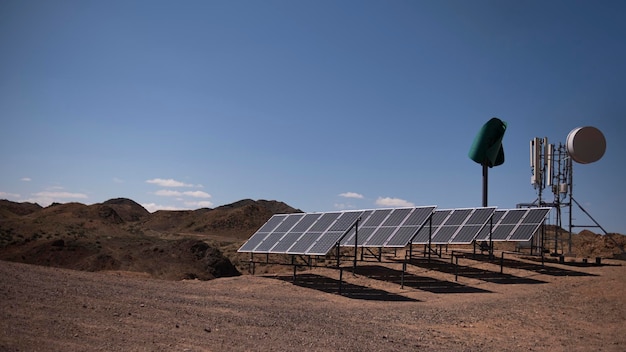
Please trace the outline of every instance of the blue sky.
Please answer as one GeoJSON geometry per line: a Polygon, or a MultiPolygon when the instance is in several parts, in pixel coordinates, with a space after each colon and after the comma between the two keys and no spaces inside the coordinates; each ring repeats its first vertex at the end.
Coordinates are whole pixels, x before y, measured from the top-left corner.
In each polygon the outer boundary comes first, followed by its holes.
{"type": "MultiPolygon", "coordinates": [[[[590,125],[601,129],[607,141],[606,155],[595,164],[574,164],[574,196],[607,231],[626,233],[623,198],[626,193],[625,171],[626,93],[626,3],[617,1],[84,1],[0,1],[0,198],[34,202],[46,206],[53,202],[97,203],[121,196],[133,199],[151,210],[214,207],[246,198],[278,200],[308,212],[410,205],[437,205],[441,208],[473,207],[482,205],[482,168],[466,156],[478,129],[494,115],[508,123],[504,140],[505,164],[489,170],[489,204],[508,209],[538,196],[530,183],[529,142],[533,137],[547,137],[552,142],[565,143],[568,132],[577,127],[590,125]]],[[[574,225],[592,223],[581,211],[574,211],[574,225]]]]}

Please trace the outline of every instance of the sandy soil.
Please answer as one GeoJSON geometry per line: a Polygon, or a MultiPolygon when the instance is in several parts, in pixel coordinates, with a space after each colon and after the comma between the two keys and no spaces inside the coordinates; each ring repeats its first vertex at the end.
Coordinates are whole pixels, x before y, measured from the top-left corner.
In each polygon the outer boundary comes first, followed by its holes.
{"type": "Polygon", "coordinates": [[[427,263],[421,259],[409,265],[401,288],[401,264],[360,263],[356,276],[347,270],[343,272],[344,285],[339,295],[338,270],[317,268],[299,273],[295,285],[288,268],[284,273],[270,276],[243,276],[205,281],[167,281],[148,278],[136,273],[116,272],[85,272],[0,261],[0,351],[369,351],[626,351],[626,268],[621,261],[603,260],[603,266],[550,263],[544,269],[538,263],[518,258],[506,260],[502,275],[499,266],[485,261],[462,258],[456,282],[454,267],[447,262],[427,263]]]}

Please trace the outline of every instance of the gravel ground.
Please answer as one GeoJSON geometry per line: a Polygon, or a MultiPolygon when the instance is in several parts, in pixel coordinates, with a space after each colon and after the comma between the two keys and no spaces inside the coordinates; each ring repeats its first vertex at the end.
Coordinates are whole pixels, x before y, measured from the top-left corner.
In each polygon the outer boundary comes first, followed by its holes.
{"type": "Polygon", "coordinates": [[[271,276],[244,276],[206,281],[168,281],[152,279],[125,272],[85,272],[0,261],[0,351],[362,351],[601,351],[626,351],[626,267],[619,261],[604,260],[602,266],[579,266],[550,264],[544,269],[521,259],[517,260],[500,275],[498,265],[461,258],[458,283],[449,264],[427,265],[420,263],[408,266],[404,289],[399,285],[401,265],[364,263],[357,271],[358,276],[344,270],[342,294],[337,293],[339,273],[335,270],[319,268],[300,273],[294,285],[289,271],[271,276]]]}

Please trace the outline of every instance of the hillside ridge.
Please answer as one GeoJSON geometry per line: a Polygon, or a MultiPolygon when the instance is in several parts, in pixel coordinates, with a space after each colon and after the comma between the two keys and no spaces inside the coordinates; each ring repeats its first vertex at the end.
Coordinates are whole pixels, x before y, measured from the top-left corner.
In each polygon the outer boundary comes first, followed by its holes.
{"type": "Polygon", "coordinates": [[[89,271],[127,271],[143,273],[153,277],[171,280],[194,278],[206,280],[218,277],[239,275],[239,271],[231,260],[237,248],[275,213],[302,212],[280,201],[246,199],[212,209],[206,208],[192,210],[148,212],[143,206],[128,198],[114,198],[104,202],[87,205],[75,202],[57,203],[44,207],[31,203],[19,203],[6,200],[0,200],[0,259],[33,264],[89,271]]]}

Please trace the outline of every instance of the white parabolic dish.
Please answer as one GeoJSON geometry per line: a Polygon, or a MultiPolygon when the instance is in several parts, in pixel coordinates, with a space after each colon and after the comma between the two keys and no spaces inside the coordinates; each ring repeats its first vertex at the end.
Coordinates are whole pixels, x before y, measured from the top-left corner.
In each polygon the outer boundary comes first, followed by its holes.
{"type": "Polygon", "coordinates": [[[604,136],[601,131],[594,127],[590,126],[580,127],[573,130],[568,134],[566,142],[568,152],[574,161],[583,164],[591,163],[600,160],[606,151],[606,141],[604,136]]]}

